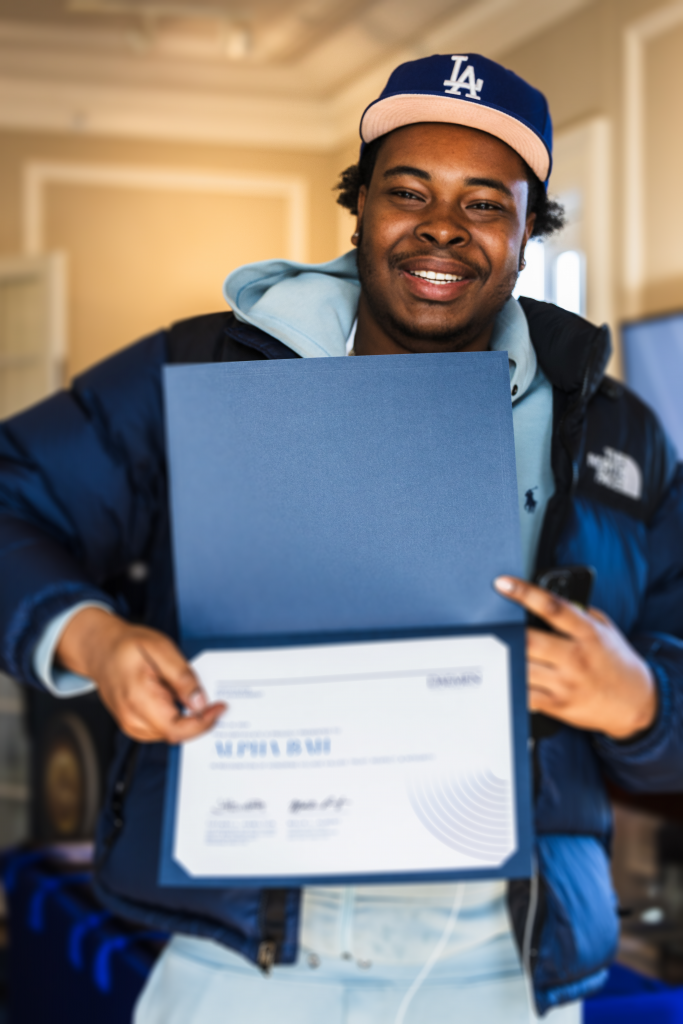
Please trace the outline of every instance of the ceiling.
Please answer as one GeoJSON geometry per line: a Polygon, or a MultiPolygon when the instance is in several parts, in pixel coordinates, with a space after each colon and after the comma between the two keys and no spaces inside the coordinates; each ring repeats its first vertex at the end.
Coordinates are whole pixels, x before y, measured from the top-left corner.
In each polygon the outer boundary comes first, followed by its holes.
{"type": "Polygon", "coordinates": [[[438,51],[502,53],[592,0],[197,0],[0,0],[0,125],[214,140],[328,149],[351,137],[357,131],[358,115],[399,61],[438,51]]]}
{"type": "Polygon", "coordinates": [[[126,81],[167,84],[175,80],[187,86],[210,86],[245,93],[265,95],[276,89],[279,96],[317,96],[329,94],[395,50],[406,45],[444,18],[476,4],[477,0],[349,0],[202,0],[198,4],[188,0],[0,0],[0,21],[19,38],[53,50],[52,67],[59,52],[76,50],[100,61],[98,80],[119,76],[124,65],[126,81]]]}
{"type": "MultiPolygon", "coordinates": [[[[260,66],[304,61],[316,50],[328,49],[332,39],[343,46],[361,43],[361,52],[352,56],[366,61],[380,49],[401,44],[446,14],[472,3],[476,0],[421,0],[420,5],[402,0],[288,0],[200,0],[199,4],[186,0],[4,0],[0,4],[0,17],[40,26],[60,29],[114,46],[122,52],[147,55],[162,54],[179,59],[201,59],[223,64],[235,63],[260,66]]],[[[327,66],[328,80],[351,70],[327,66]]]]}

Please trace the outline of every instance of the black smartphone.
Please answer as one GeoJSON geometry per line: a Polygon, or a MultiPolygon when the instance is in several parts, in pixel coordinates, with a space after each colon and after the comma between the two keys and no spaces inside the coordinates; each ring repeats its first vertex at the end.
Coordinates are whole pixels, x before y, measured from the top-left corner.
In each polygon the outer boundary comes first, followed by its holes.
{"type": "Polygon", "coordinates": [[[584,608],[589,606],[596,573],[594,567],[582,565],[573,565],[554,568],[540,573],[534,581],[538,586],[584,608]]]}
{"type": "MultiPolygon", "coordinates": [[[[595,569],[590,566],[574,565],[576,566],[565,566],[547,570],[537,575],[534,581],[537,585],[584,608],[589,606],[596,573],[595,569]]],[[[560,722],[541,713],[531,713],[531,735],[536,740],[546,738],[555,734],[561,726],[560,722]]],[[[549,624],[536,616],[529,615],[529,624],[535,628],[551,631],[549,624]]]]}

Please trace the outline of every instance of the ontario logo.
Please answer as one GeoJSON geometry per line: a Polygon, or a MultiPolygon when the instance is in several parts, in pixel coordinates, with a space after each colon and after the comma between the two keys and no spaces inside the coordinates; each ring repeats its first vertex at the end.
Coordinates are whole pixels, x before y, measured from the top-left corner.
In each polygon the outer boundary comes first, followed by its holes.
{"type": "Polygon", "coordinates": [[[443,85],[448,87],[445,93],[449,95],[460,96],[460,89],[465,90],[464,95],[469,99],[480,100],[480,94],[485,80],[475,77],[474,67],[469,64],[462,70],[464,65],[470,58],[466,55],[453,55],[451,58],[454,64],[450,79],[444,80],[443,85]]]}

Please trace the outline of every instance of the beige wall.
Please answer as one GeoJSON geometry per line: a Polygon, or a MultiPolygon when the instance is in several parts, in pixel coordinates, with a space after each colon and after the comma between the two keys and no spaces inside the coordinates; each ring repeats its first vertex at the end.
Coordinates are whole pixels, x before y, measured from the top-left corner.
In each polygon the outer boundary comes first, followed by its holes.
{"type": "Polygon", "coordinates": [[[523,45],[503,55],[500,60],[544,91],[548,96],[556,130],[572,127],[599,114],[609,119],[612,148],[608,187],[613,229],[612,306],[616,320],[683,308],[683,208],[676,198],[683,173],[683,6],[670,0],[599,0],[523,45]],[[627,87],[638,83],[633,62],[627,55],[627,34],[629,30],[642,60],[642,88],[634,87],[630,97],[627,87]],[[637,159],[627,147],[642,126],[642,144],[636,147],[637,159]],[[639,119],[637,105],[642,104],[642,113],[639,119]]]}
{"type": "Polygon", "coordinates": [[[340,165],[334,154],[283,152],[208,146],[154,143],[3,132],[0,136],[0,255],[22,252],[22,220],[26,213],[27,191],[21,185],[27,166],[48,164],[68,179],[73,174],[82,181],[46,181],[42,189],[41,231],[44,250],[64,250],[68,264],[68,376],[78,372],[136,338],[178,318],[223,308],[222,281],[228,272],[243,263],[261,259],[293,256],[289,202],[284,196],[232,194],[230,182],[234,177],[296,184],[307,198],[308,226],[301,256],[316,262],[333,258],[338,252],[338,217],[332,189],[340,165]],[[116,180],[117,170],[131,167],[181,176],[180,188],[131,187],[116,180]],[[200,181],[194,185],[196,173],[227,179],[224,193],[217,193],[200,181]],[[91,169],[107,169],[111,179],[104,184],[87,180],[91,169]]]}
{"type": "Polygon", "coordinates": [[[682,25],[654,40],[648,47],[646,71],[647,113],[645,128],[645,155],[644,209],[647,226],[645,258],[646,278],[643,303],[646,308],[654,310],[683,306],[683,204],[680,199],[683,182],[683,31],[682,25]]]}

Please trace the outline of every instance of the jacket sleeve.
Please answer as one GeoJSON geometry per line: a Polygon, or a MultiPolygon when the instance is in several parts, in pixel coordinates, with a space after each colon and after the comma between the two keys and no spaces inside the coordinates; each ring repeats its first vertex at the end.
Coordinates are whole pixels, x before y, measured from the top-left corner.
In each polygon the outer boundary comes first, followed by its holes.
{"type": "Polygon", "coordinates": [[[596,749],[611,777],[625,789],[636,792],[683,791],[683,464],[679,464],[671,484],[648,527],[648,584],[638,622],[630,637],[631,642],[652,668],[657,683],[659,703],[657,717],[651,728],[628,741],[617,743],[600,734],[593,737],[596,749]]]}
{"type": "Polygon", "coordinates": [[[165,336],[162,332],[129,347],[76,379],[71,388],[0,424],[0,667],[17,679],[39,686],[31,661],[36,643],[51,618],[80,601],[103,601],[111,605],[113,600],[102,590],[104,582],[144,556],[158,510],[166,500],[161,371],[165,358],[165,336]]]}

